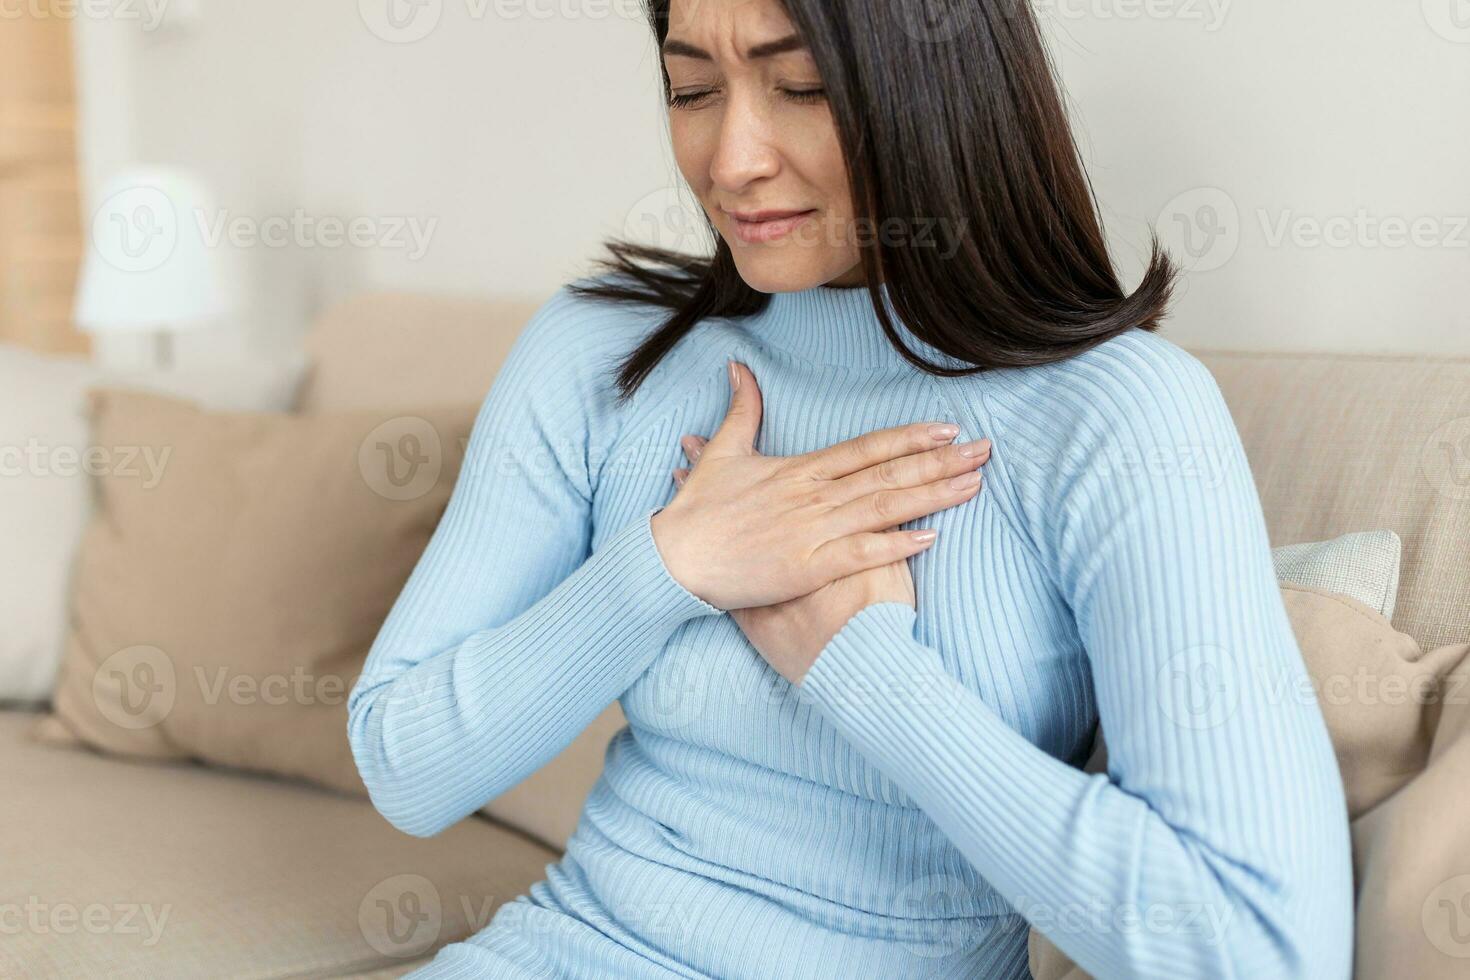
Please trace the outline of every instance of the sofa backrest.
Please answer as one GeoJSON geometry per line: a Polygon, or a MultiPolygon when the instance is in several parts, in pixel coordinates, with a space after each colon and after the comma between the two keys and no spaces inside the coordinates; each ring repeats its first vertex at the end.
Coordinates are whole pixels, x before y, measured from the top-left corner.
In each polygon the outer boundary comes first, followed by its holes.
{"type": "MultiPolygon", "coordinates": [[[[1385,528],[1397,531],[1404,544],[1400,591],[1393,625],[1428,649],[1470,641],[1470,359],[1387,355],[1293,354],[1191,350],[1214,374],[1236,421],[1258,486],[1272,546],[1329,539],[1351,531],[1385,528]]],[[[531,299],[472,300],[388,293],[359,296],[328,311],[315,325],[306,345],[314,365],[302,397],[302,411],[313,412],[482,400],[520,329],[543,301],[531,299]]],[[[585,795],[600,771],[607,740],[625,721],[615,703],[554,761],[485,808],[485,813],[560,848],[573,830],[585,795]]],[[[1003,433],[996,434],[997,451],[1003,451],[1003,433]]]]}
{"type": "Polygon", "coordinates": [[[523,298],[486,299],[481,300],[396,293],[361,294],[327,310],[313,326],[305,341],[312,368],[300,396],[300,411],[313,412],[429,405],[439,402],[481,402],[519,332],[543,301],[523,298]]]}
{"type": "Polygon", "coordinates": [[[1393,621],[1395,628],[1415,638],[1424,650],[1470,641],[1470,358],[1381,355],[1249,353],[1194,350],[1219,382],[1248,453],[1273,546],[1328,539],[1352,531],[1385,528],[1395,531],[1404,542],[1399,597],[1393,621]]]}

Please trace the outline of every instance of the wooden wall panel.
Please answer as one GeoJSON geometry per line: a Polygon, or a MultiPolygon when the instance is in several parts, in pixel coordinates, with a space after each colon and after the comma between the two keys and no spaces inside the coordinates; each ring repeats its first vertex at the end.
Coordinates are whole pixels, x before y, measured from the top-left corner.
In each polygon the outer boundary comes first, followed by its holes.
{"type": "Polygon", "coordinates": [[[83,230],[76,151],[76,116],[69,8],[56,3],[48,14],[34,14],[34,1],[18,9],[19,16],[6,18],[0,34],[0,341],[16,343],[44,351],[85,351],[90,344],[72,322],[73,296],[82,254],[83,230]]]}

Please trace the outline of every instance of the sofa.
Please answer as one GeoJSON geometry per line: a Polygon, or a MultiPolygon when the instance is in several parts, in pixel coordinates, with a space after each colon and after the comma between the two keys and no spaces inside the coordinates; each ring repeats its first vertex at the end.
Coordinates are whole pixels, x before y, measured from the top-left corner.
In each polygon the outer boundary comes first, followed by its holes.
{"type": "MultiPolygon", "coordinates": [[[[580,804],[599,771],[607,740],[624,722],[615,704],[554,761],[472,817],[430,839],[400,834],[363,798],[284,779],[197,764],[138,761],[39,743],[31,735],[36,711],[0,710],[0,940],[0,976],[181,978],[396,977],[428,962],[437,948],[483,928],[498,906],[540,879],[575,826],[580,804]]],[[[1324,354],[1278,354],[1196,350],[1220,383],[1245,442],[1274,545],[1323,540],[1355,530],[1391,528],[1404,543],[1395,625],[1427,649],[1470,639],[1470,382],[1470,358],[1324,354]]],[[[355,297],[326,311],[305,340],[312,367],[296,411],[310,413],[480,400],[535,303],[378,294],[355,297]]]]}

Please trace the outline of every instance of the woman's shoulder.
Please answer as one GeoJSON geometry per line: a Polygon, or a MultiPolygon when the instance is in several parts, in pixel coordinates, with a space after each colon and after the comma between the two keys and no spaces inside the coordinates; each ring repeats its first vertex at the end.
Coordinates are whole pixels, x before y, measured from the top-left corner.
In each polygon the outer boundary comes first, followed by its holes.
{"type": "Polygon", "coordinates": [[[1003,370],[977,388],[1000,454],[1004,453],[1006,477],[1013,483],[1018,508],[1030,501],[1039,520],[1059,505],[1059,495],[1101,473],[1123,480],[1170,472],[1191,473],[1208,464],[1212,472],[1241,464],[1243,453],[1238,432],[1221,390],[1207,367],[1196,356],[1156,333],[1134,328],[1067,360],[1040,366],[1003,370]]]}
{"type": "Polygon", "coordinates": [[[989,414],[1002,479],[994,483],[1017,526],[1043,556],[1076,545],[1061,529],[1072,526],[1085,536],[1116,524],[1126,507],[1166,507],[1170,494],[1214,491],[1228,483],[1228,493],[1250,493],[1249,467],[1237,429],[1219,387],[1209,370],[1195,355],[1151,331],[1131,329],[1069,359],[1042,366],[1006,370],[979,391],[989,414]]]}
{"type": "Polygon", "coordinates": [[[579,291],[576,287],[604,280],[613,273],[571,279],[554,290],[525,321],[498,373],[486,402],[512,400],[521,403],[520,412],[562,430],[584,447],[590,459],[611,451],[627,433],[639,431],[660,411],[673,409],[692,383],[675,356],[667,357],[631,398],[622,399],[616,380],[622,363],[667,316],[668,310],[646,302],[611,301],[579,291]]]}
{"type": "Polygon", "coordinates": [[[647,303],[615,302],[582,293],[578,288],[606,280],[606,276],[583,276],[559,285],[536,309],[522,328],[512,349],[522,358],[535,357],[565,368],[596,360],[602,355],[627,351],[652,328],[661,311],[647,303]]]}
{"type": "Polygon", "coordinates": [[[620,364],[664,318],[668,311],[645,302],[613,301],[579,291],[576,287],[607,279],[603,277],[585,276],[563,283],[541,302],[519,331],[502,368],[502,373],[531,382],[541,391],[564,395],[574,390],[586,398],[589,411],[619,411],[614,381],[620,364]]]}
{"type": "Polygon", "coordinates": [[[1078,355],[1050,364],[1002,370],[987,390],[995,401],[1038,421],[1037,432],[1051,432],[1060,437],[1081,429],[1108,431],[1128,430],[1162,432],[1186,424],[1194,426],[1229,423],[1229,415],[1215,377],[1198,357],[1158,333],[1134,327],[1078,355]]]}

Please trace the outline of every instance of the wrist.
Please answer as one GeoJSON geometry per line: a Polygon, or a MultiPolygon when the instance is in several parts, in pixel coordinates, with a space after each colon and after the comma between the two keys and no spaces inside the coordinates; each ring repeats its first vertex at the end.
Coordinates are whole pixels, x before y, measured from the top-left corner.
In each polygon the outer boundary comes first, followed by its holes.
{"type": "Polygon", "coordinates": [[[684,591],[709,606],[719,609],[719,604],[707,599],[703,585],[686,571],[686,566],[693,565],[681,559],[678,514],[669,512],[669,504],[653,510],[649,518],[649,531],[660,562],[667,577],[684,591]]]}
{"type": "Polygon", "coordinates": [[[936,678],[948,676],[936,650],[918,642],[915,636],[916,608],[903,600],[881,599],[855,611],[824,645],[803,676],[801,687],[821,702],[863,703],[870,707],[892,699],[910,699],[915,689],[931,689],[936,678]]]}

